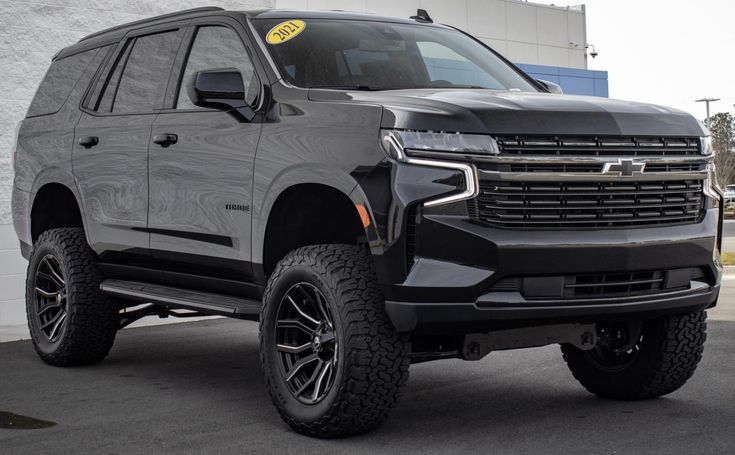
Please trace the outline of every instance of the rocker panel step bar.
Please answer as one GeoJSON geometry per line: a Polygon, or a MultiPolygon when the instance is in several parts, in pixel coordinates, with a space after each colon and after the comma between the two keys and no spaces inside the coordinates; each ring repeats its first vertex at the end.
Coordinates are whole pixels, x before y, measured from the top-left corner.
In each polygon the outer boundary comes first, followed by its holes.
{"type": "Polygon", "coordinates": [[[152,303],[171,307],[195,310],[202,313],[222,315],[236,318],[251,319],[255,316],[259,315],[262,305],[260,301],[217,294],[190,290],[142,282],[108,279],[101,283],[100,288],[102,292],[117,297],[148,303],[152,303]]]}

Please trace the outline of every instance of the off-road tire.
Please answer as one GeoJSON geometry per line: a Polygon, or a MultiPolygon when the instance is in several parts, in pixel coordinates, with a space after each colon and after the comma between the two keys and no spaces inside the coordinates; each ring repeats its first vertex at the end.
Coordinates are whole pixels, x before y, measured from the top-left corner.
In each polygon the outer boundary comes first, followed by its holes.
{"type": "Polygon", "coordinates": [[[407,382],[411,347],[407,336],[397,334],[385,311],[384,298],[376,280],[372,259],[367,248],[351,245],[315,245],[294,250],[279,262],[269,279],[265,293],[260,328],[260,357],[265,380],[272,400],[283,420],[297,432],[314,437],[338,437],[362,433],[374,429],[384,422],[397,400],[400,388],[407,382]],[[281,372],[275,347],[275,327],[277,307],[289,288],[299,282],[307,282],[319,289],[326,298],[330,310],[334,316],[340,356],[339,366],[331,389],[321,402],[309,406],[297,400],[289,389],[281,372]]]}
{"type": "Polygon", "coordinates": [[[94,253],[88,245],[83,228],[58,228],[48,230],[41,234],[35,243],[29,262],[26,284],[26,307],[30,332],[35,350],[45,363],[55,366],[73,366],[94,364],[105,358],[113,345],[119,322],[119,312],[113,300],[99,291],[101,279],[94,253]],[[62,269],[66,284],[66,320],[58,339],[52,342],[41,332],[36,315],[35,300],[35,279],[37,270],[42,259],[51,254],[58,262],[62,269]]]}
{"type": "Polygon", "coordinates": [[[684,314],[667,316],[643,322],[641,345],[637,358],[629,365],[620,371],[603,371],[587,352],[570,345],[562,345],[563,356],[573,375],[588,391],[603,398],[622,400],[640,400],[654,398],[674,392],[684,385],[693,374],[702,356],[704,343],[706,339],[706,311],[700,311],[684,314]]]}

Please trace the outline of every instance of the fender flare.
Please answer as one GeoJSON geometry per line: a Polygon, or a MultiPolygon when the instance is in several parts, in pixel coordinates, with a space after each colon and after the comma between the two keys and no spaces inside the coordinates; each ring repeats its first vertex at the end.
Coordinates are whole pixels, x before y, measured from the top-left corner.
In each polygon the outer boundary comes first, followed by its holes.
{"type": "Polygon", "coordinates": [[[314,184],[329,187],[341,193],[352,201],[356,206],[361,205],[365,207],[369,220],[362,221],[368,240],[376,238],[377,232],[373,215],[367,198],[356,180],[342,169],[320,163],[303,163],[287,168],[274,177],[265,191],[262,201],[258,205],[254,204],[251,240],[252,238],[252,264],[263,264],[264,246],[267,228],[272,209],[280,196],[287,190],[295,186],[303,184],[314,184]]]}
{"type": "Polygon", "coordinates": [[[89,233],[86,232],[85,212],[77,186],[74,177],[71,172],[58,167],[49,167],[41,170],[34,181],[29,195],[27,211],[27,221],[28,237],[30,240],[31,234],[32,218],[32,211],[35,204],[38,193],[45,186],[51,184],[58,184],[68,189],[73,194],[82,219],[82,224],[85,230],[85,235],[89,233]]]}

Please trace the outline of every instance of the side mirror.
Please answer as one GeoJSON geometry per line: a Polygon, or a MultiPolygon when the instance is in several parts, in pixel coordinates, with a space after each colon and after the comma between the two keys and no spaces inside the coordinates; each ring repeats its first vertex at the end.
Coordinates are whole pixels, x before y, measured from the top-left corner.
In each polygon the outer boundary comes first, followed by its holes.
{"type": "Polygon", "coordinates": [[[187,87],[187,94],[194,105],[201,107],[231,111],[230,113],[239,120],[249,122],[255,117],[255,111],[247,104],[244,83],[241,73],[236,68],[225,68],[201,71],[193,74],[187,87]]]}
{"type": "Polygon", "coordinates": [[[563,91],[560,85],[556,84],[556,83],[544,80],[537,79],[536,81],[548,90],[550,93],[555,94],[563,94],[563,91]]]}

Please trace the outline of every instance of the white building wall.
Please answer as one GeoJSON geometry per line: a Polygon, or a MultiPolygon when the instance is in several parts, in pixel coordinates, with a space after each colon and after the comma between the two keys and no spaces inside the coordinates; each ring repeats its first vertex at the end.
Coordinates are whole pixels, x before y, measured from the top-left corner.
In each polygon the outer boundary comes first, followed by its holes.
{"type": "Polygon", "coordinates": [[[278,9],[336,9],[368,12],[387,16],[408,17],[416,14],[418,8],[425,9],[436,22],[452,25],[470,33],[484,41],[514,63],[533,64],[586,69],[586,23],[584,7],[562,7],[543,5],[517,0],[310,0],[274,0],[278,9]]]}
{"type": "Polygon", "coordinates": [[[15,127],[24,116],[37,87],[49,65],[52,57],[58,50],[75,42],[87,34],[124,23],[158,15],[201,6],[220,6],[226,9],[238,10],[257,9],[273,7],[274,0],[43,0],[0,0],[0,66],[2,73],[0,80],[0,175],[0,326],[25,324],[25,311],[23,298],[26,261],[21,257],[11,220],[10,203],[13,176],[11,150],[13,144],[15,127]]]}

